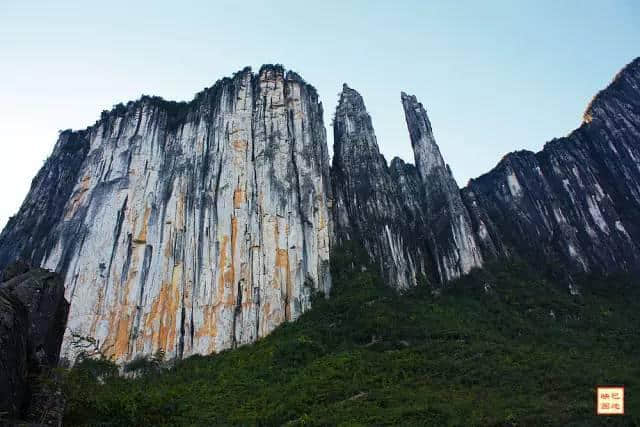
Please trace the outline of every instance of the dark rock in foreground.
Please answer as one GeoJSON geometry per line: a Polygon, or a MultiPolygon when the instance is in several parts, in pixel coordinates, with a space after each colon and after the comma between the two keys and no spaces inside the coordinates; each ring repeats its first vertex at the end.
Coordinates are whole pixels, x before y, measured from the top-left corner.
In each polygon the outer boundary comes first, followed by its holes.
{"type": "Polygon", "coordinates": [[[64,297],[64,285],[60,275],[41,269],[28,269],[25,263],[17,263],[9,266],[4,270],[1,277],[4,281],[0,284],[0,370],[0,411],[3,417],[10,419],[22,419],[27,418],[42,421],[43,412],[49,413],[48,420],[53,414],[62,413],[54,407],[61,401],[60,394],[44,395],[40,391],[39,379],[57,365],[69,308],[69,304],[64,297]]]}

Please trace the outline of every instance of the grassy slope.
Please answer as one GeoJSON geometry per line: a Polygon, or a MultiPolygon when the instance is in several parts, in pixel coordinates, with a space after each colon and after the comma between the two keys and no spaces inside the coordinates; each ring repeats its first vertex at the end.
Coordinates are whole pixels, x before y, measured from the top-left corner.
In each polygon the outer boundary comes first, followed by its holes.
{"type": "Polygon", "coordinates": [[[153,424],[280,424],[299,425],[333,424],[532,425],[640,425],[640,289],[631,278],[582,279],[582,296],[570,297],[566,287],[551,283],[521,265],[513,264],[489,267],[453,284],[436,297],[424,287],[400,296],[383,284],[371,268],[364,272],[348,272],[349,253],[334,268],[334,290],[330,299],[316,299],[313,308],[296,322],[279,327],[273,334],[253,345],[207,357],[194,357],[180,362],[170,370],[133,379],[110,377],[100,386],[83,366],[66,374],[68,401],[66,424],[148,425],[153,424]],[[594,386],[598,384],[626,384],[627,417],[595,417],[594,413],[594,386]],[[484,292],[483,283],[491,283],[492,291],[484,292]]]}

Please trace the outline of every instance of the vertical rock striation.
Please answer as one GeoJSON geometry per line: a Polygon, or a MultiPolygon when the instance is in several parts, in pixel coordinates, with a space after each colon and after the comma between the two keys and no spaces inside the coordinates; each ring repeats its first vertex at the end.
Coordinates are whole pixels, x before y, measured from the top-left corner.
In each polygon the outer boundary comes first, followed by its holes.
{"type": "Polygon", "coordinates": [[[415,96],[410,96],[402,92],[401,97],[415,158],[416,167],[423,184],[425,195],[425,218],[428,229],[427,235],[428,243],[436,262],[441,281],[448,281],[467,273],[473,268],[482,266],[482,257],[471,228],[469,215],[462,201],[458,187],[449,167],[445,164],[435,140],[427,113],[415,96]]]}
{"type": "Polygon", "coordinates": [[[415,286],[421,277],[431,282],[444,283],[482,265],[482,254],[471,227],[470,218],[450,169],[444,162],[432,133],[431,126],[425,110],[415,97],[402,93],[402,99],[417,166],[410,165],[397,158],[388,166],[378,147],[370,116],[366,111],[362,97],[354,90],[344,85],[334,119],[334,156],[332,170],[332,181],[336,200],[334,210],[337,241],[354,240],[362,242],[371,258],[377,261],[388,281],[395,286],[402,288],[415,286]]]}
{"type": "Polygon", "coordinates": [[[379,263],[388,280],[399,287],[414,286],[422,273],[433,281],[444,283],[483,265],[483,261],[504,257],[519,256],[542,265],[555,264],[569,272],[604,272],[640,270],[640,106],[640,57],[623,69],[609,86],[595,97],[584,116],[583,124],[569,136],[551,141],[538,153],[519,151],[507,155],[494,170],[470,182],[466,189],[459,189],[436,144],[426,111],[416,98],[402,93],[401,97],[417,166],[407,165],[395,158],[389,168],[379,152],[370,118],[359,94],[345,86],[337,110],[334,124],[335,154],[332,172],[336,204],[334,212],[338,240],[356,239],[363,242],[370,256],[379,263]]]}
{"type": "Polygon", "coordinates": [[[334,151],[332,174],[336,236],[339,243],[355,239],[362,243],[372,259],[378,263],[385,277],[390,284],[401,288],[416,285],[421,275],[426,275],[428,258],[420,237],[425,228],[420,204],[409,190],[415,190],[417,176],[414,168],[408,167],[399,159],[394,160],[390,169],[380,153],[371,120],[360,94],[344,84],[334,119],[334,151]]]}
{"type": "Polygon", "coordinates": [[[4,268],[14,260],[21,259],[28,261],[33,265],[39,265],[55,242],[56,236],[50,232],[60,219],[77,181],[79,172],[86,157],[89,149],[89,142],[86,131],[73,132],[68,130],[61,133],[52,153],[32,182],[30,190],[18,213],[10,219],[0,235],[0,268],[4,268]]]}
{"type": "Polygon", "coordinates": [[[329,166],[321,104],[314,89],[293,72],[285,72],[281,66],[264,66],[257,75],[246,69],[198,94],[191,103],[176,103],[148,97],[117,107],[84,132],[63,132],[53,154],[39,174],[18,216],[12,220],[0,238],[0,260],[5,262],[17,253],[37,264],[64,273],[71,310],[62,354],[73,358],[70,333],[97,338],[103,352],[121,361],[162,349],[170,357],[217,351],[257,340],[285,321],[295,319],[309,307],[313,291],[328,291],[331,284],[328,265],[331,228],[329,166]],[[46,244],[36,247],[35,239],[46,244]]]}
{"type": "MultiPolygon", "coordinates": [[[[256,75],[247,68],[199,93],[191,103],[178,103],[147,96],[103,113],[100,120],[82,132],[62,131],[52,154],[34,180],[21,209],[0,234],[0,270],[17,257],[63,274],[67,298],[71,303],[63,356],[74,358],[71,335],[96,338],[101,351],[121,362],[162,350],[170,357],[209,353],[251,342],[308,309],[315,291],[329,292],[331,281],[329,271],[330,241],[360,240],[391,285],[404,289],[426,281],[442,284],[483,265],[486,260],[518,256],[543,264],[555,263],[571,272],[640,271],[640,57],[624,68],[587,108],[582,125],[567,137],[550,141],[540,153],[521,151],[506,155],[496,168],[459,189],[436,144],[427,113],[414,96],[401,95],[416,166],[395,158],[389,166],[380,152],[371,120],[360,94],[344,85],[334,120],[334,159],[330,173],[322,106],[314,89],[297,75],[278,66],[263,66],[256,75]]],[[[23,322],[23,313],[11,309],[3,331],[23,322]]],[[[25,338],[17,335],[6,338],[19,347],[25,338]]],[[[0,305],[10,307],[12,297],[4,298],[0,305]]]]}
{"type": "Polygon", "coordinates": [[[508,154],[491,172],[471,181],[463,191],[463,197],[473,217],[474,229],[480,237],[481,246],[493,246],[497,254],[503,256],[516,253],[543,263],[553,263],[567,267],[574,272],[596,271],[601,272],[640,270],[640,85],[640,57],[623,69],[608,87],[595,97],[586,111],[582,125],[568,136],[548,142],[542,151],[536,153],[521,151],[508,154]]]}

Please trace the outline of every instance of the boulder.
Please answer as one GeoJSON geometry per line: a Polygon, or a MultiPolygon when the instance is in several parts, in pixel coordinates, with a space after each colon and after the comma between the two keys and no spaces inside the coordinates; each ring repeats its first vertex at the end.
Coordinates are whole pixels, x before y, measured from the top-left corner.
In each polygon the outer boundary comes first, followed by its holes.
{"type": "MultiPolygon", "coordinates": [[[[0,277],[7,280],[0,284],[0,372],[0,419],[42,419],[42,408],[49,412],[51,404],[49,397],[43,396],[41,379],[50,375],[51,369],[57,365],[69,307],[64,295],[64,285],[60,275],[41,269],[30,269],[25,263],[17,263],[7,267],[0,277]]],[[[53,391],[53,401],[60,401],[60,392],[53,391]]]]}

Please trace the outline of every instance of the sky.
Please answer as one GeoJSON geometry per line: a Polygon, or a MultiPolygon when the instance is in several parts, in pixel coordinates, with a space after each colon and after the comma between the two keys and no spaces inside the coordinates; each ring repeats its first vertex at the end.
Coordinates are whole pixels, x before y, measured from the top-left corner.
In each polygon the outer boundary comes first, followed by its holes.
{"type": "Polygon", "coordinates": [[[173,100],[189,100],[202,89],[250,64],[256,72],[262,63],[279,63],[297,72],[317,89],[324,106],[329,146],[333,144],[331,120],[343,82],[361,93],[372,119],[381,151],[389,162],[395,155],[413,163],[413,156],[400,101],[401,90],[417,96],[428,111],[439,147],[461,187],[471,178],[490,170],[507,152],[519,149],[540,150],[546,141],[565,135],[578,126],[588,101],[611,81],[616,72],[640,53],[640,4],[637,0],[437,1],[414,0],[378,1],[249,1],[78,1],[0,0],[0,228],[17,211],[28,191],[30,182],[51,152],[60,129],[83,129],[97,121],[101,111],[144,94],[156,95],[173,100]]]}

